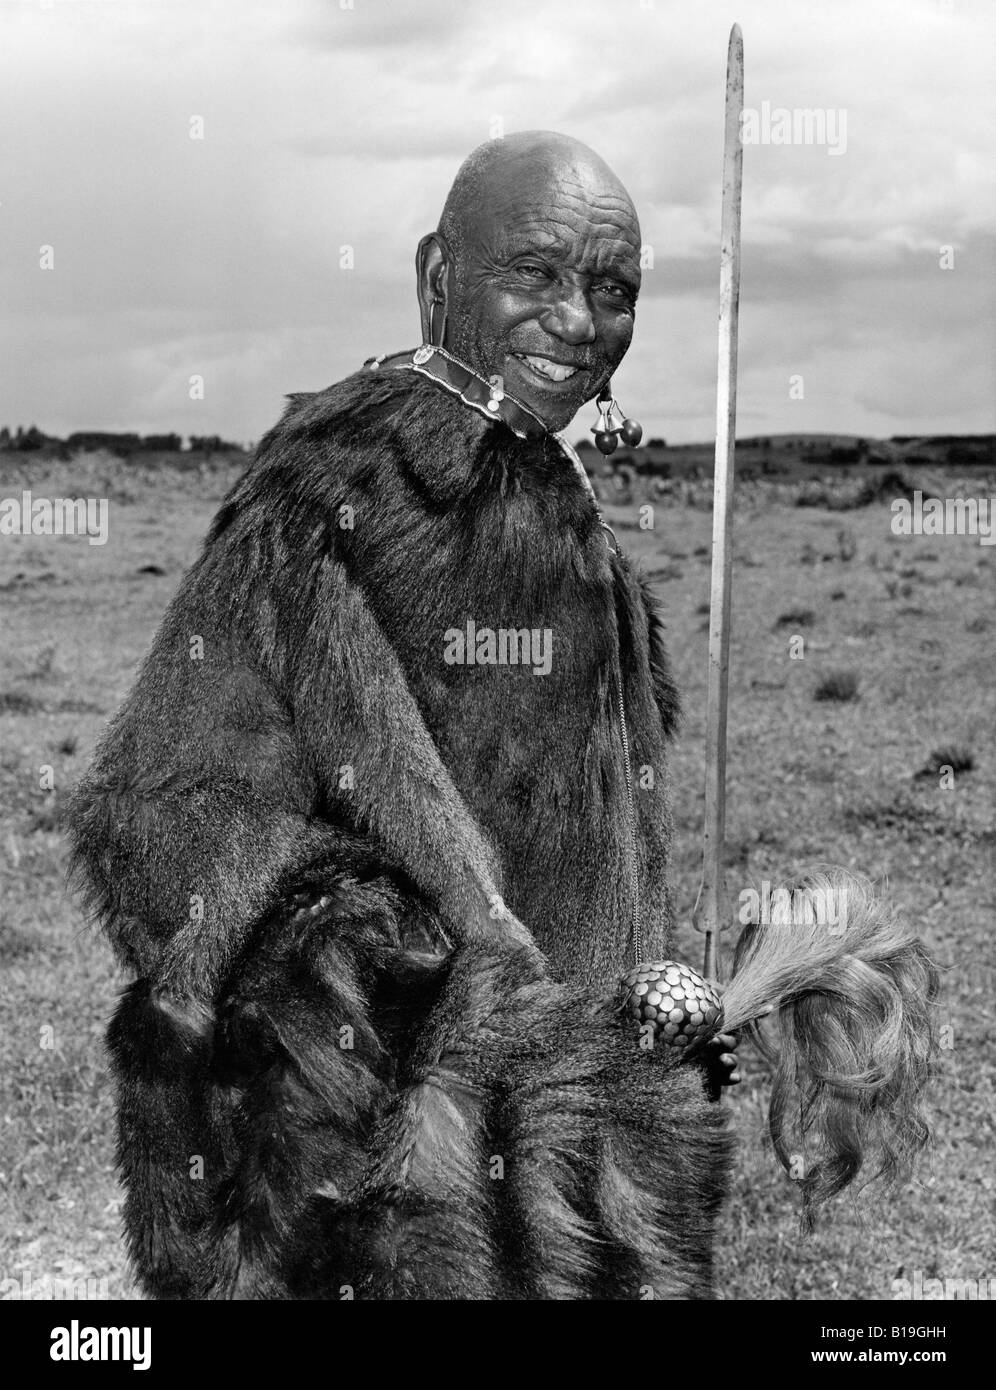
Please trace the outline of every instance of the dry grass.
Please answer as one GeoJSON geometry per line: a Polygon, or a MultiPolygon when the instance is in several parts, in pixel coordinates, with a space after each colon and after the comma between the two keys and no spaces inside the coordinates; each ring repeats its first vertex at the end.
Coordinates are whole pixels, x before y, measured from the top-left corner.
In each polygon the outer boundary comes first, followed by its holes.
{"type": "MultiPolygon", "coordinates": [[[[892,538],[887,499],[851,512],[847,521],[864,564],[851,563],[836,540],[838,518],[815,507],[796,508],[790,490],[757,481],[738,492],[738,539],[751,542],[750,563],[737,562],[731,673],[728,841],[730,895],[818,860],[831,860],[885,878],[946,969],[941,1014],[949,1044],[933,1097],[935,1144],[914,1182],[888,1202],[870,1198],[839,1202],[810,1239],[798,1236],[796,1195],[763,1143],[765,1069],[756,1056],[744,1056],[747,1081],[728,1102],[742,1140],[732,1195],[722,1221],[718,1273],[728,1299],[889,1299],[892,1278],[991,1276],[996,1233],[990,1157],[994,1142],[993,979],[994,697],[985,631],[993,606],[993,554],[970,537],[892,538]],[[916,775],[933,750],[970,749],[974,768],[949,790],[916,775]],[[817,704],[811,694],[819,681],[841,667],[860,675],[861,701],[817,704]],[[772,625],[787,600],[816,616],[801,661],[789,657],[790,626],[772,625]],[[881,569],[916,568],[930,558],[928,577],[907,579],[919,615],[883,589],[881,569]]],[[[120,1194],[113,1173],[113,1110],[101,1038],[120,983],[104,944],[87,931],[64,887],[58,804],[86,765],[100,729],[124,694],[168,598],[194,554],[228,479],[223,473],[145,475],[98,457],[30,476],[35,493],[112,496],[110,541],[102,549],[77,539],[5,538],[0,554],[6,642],[0,697],[0,843],[5,879],[0,936],[0,1278],[105,1278],[110,1296],[133,1296],[119,1237],[120,1194]],[[53,768],[55,791],[39,787],[45,766],[53,768]]],[[[665,600],[669,645],[689,713],[672,764],[678,834],[675,869],[682,957],[698,965],[702,945],[689,924],[700,867],[706,641],[700,629],[709,587],[709,509],[699,495],[656,505],[656,531],[638,530],[638,500],[609,514],[624,547],[647,566],[665,600]],[[675,566],[676,545],[698,562],[675,566]]],[[[2,475],[2,495],[18,492],[22,479],[2,475]]]]}

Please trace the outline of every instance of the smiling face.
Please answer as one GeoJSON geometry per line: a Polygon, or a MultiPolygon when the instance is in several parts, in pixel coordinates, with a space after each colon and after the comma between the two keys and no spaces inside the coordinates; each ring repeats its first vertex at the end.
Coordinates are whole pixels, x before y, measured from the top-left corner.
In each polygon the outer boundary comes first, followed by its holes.
{"type": "Polygon", "coordinates": [[[597,396],[623,358],[631,340],[640,281],[640,233],[637,217],[625,189],[597,156],[578,142],[544,133],[531,133],[493,142],[472,156],[454,184],[436,239],[441,261],[436,285],[446,301],[447,331],[444,345],[486,379],[496,372],[503,377],[505,389],[536,413],[550,429],[563,429],[584,402],[597,396]]]}

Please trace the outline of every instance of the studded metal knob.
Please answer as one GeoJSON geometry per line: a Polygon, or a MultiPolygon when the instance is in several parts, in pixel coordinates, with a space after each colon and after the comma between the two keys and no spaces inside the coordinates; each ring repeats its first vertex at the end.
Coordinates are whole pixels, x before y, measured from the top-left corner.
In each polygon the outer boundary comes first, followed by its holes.
{"type": "Polygon", "coordinates": [[[706,1039],[719,1030],[722,1006],[719,994],[697,971],[679,961],[641,963],[622,980],[623,1008],[639,1025],[651,1023],[657,1036],[668,1044],[684,1048],[696,1041],[706,1039]]]}

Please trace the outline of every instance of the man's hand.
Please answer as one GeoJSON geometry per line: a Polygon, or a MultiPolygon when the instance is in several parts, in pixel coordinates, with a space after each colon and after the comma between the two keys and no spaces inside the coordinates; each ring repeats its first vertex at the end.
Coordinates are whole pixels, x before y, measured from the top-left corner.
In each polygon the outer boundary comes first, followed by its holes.
{"type": "MultiPolygon", "coordinates": [[[[739,1041],[739,1034],[724,1032],[716,1035],[706,1044],[704,1058],[707,1074],[707,1080],[710,1093],[714,1099],[718,1099],[722,1087],[739,1084],[742,1079],[738,1066],[736,1051],[739,1041]]],[[[709,984],[722,999],[726,985],[717,980],[708,980],[709,984]]]]}
{"type": "MultiPolygon", "coordinates": [[[[707,1082],[712,1098],[718,1100],[723,1087],[739,1084],[742,1080],[736,1050],[739,1044],[739,1033],[725,1032],[715,1035],[703,1048],[703,1058],[707,1074],[707,1082]]],[[[774,1006],[769,1004],[759,1012],[758,1017],[765,1017],[773,1012],[774,1006]]],[[[725,986],[710,981],[722,996],[725,986]]]]}
{"type": "Polygon", "coordinates": [[[717,1093],[721,1087],[739,1084],[742,1079],[738,1066],[738,1059],[736,1054],[739,1038],[736,1033],[721,1033],[710,1039],[705,1048],[705,1060],[710,1090],[717,1093]]]}

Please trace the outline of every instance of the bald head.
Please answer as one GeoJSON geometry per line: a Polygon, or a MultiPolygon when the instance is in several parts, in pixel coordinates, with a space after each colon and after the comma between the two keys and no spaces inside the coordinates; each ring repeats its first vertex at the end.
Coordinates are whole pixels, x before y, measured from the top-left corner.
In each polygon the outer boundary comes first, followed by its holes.
{"type": "Polygon", "coordinates": [[[445,204],[437,231],[424,238],[418,250],[419,294],[425,337],[439,341],[445,316],[445,345],[485,377],[499,373],[510,391],[554,429],[563,428],[583,402],[596,396],[629,347],[640,280],[640,229],[632,200],[615,174],[593,150],[573,138],[551,132],[520,132],[482,145],[461,166],[445,204]]]}
{"type": "Polygon", "coordinates": [[[607,164],[591,148],[572,137],[549,131],[527,131],[492,140],[477,147],[461,165],[445,202],[438,228],[456,255],[463,246],[467,228],[479,226],[482,219],[505,220],[530,201],[541,200],[561,182],[570,181],[594,197],[611,197],[630,217],[638,239],[639,225],[635,209],[625,187],[607,164]]]}

